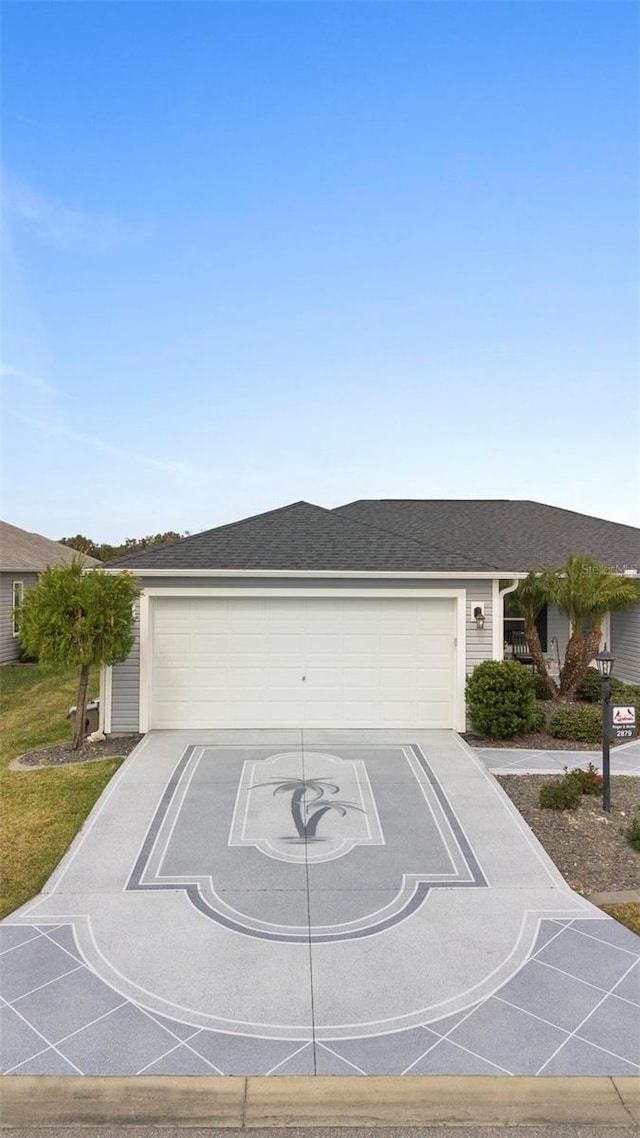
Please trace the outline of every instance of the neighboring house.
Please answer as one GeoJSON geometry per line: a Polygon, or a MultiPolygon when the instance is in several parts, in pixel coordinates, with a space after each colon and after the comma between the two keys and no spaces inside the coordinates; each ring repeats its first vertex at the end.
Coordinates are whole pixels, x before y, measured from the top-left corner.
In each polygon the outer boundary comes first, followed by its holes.
{"type": "MultiPolygon", "coordinates": [[[[640,530],[531,502],[487,501],[357,501],[330,511],[303,501],[108,563],[109,572],[127,568],[138,576],[143,591],[138,604],[135,647],[125,663],[103,670],[101,704],[105,732],[223,728],[465,728],[464,678],[480,661],[504,657],[504,596],[531,567],[562,564],[569,553],[584,553],[624,571],[640,570],[640,530]]],[[[629,680],[640,679],[640,605],[612,617],[607,630],[618,658],[615,671],[629,680]]],[[[547,613],[547,637],[566,641],[568,631],[559,611],[547,613]]]]}
{"type": "MultiPolygon", "coordinates": [[[[39,574],[51,564],[70,564],[77,552],[60,543],[0,521],[0,664],[11,663],[20,658],[20,645],[15,619],[15,610],[21,603],[26,591],[37,582],[39,574]]],[[[85,565],[94,566],[101,564],[96,559],[85,557],[85,565]]]]}

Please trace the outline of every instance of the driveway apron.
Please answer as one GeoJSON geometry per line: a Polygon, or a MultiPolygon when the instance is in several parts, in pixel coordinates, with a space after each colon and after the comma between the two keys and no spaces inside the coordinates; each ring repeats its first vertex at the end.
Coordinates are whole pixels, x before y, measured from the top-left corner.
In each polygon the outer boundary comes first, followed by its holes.
{"type": "Polygon", "coordinates": [[[571,891],[481,759],[451,731],[266,731],[150,732],[124,763],[41,895],[0,925],[3,1071],[18,1074],[581,1074],[632,1075],[640,1073],[640,939],[571,891]]]}

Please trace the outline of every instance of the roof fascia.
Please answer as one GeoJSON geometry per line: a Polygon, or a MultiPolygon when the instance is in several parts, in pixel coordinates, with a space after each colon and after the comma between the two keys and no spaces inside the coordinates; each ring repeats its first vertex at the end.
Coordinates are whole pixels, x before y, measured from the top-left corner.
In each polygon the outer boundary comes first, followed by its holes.
{"type": "Polygon", "coordinates": [[[226,578],[230,577],[243,578],[328,578],[379,579],[495,579],[499,578],[524,579],[528,574],[523,571],[504,570],[452,571],[373,571],[294,569],[286,570],[242,569],[182,569],[178,568],[148,569],[137,567],[110,567],[104,565],[103,570],[111,573],[130,572],[137,577],[161,577],[226,578]]]}

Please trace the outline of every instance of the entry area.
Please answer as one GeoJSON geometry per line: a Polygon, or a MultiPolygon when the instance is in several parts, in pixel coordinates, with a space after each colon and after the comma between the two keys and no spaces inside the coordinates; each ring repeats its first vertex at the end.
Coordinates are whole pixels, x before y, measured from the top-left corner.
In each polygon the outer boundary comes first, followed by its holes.
{"type": "Polygon", "coordinates": [[[2,1070],[18,1075],[347,1074],[640,1075],[640,939],[570,890],[481,760],[453,732],[443,731],[151,731],[122,766],[41,895],[0,925],[0,969],[2,1070]]]}
{"type": "Polygon", "coordinates": [[[456,601],[454,597],[286,596],[235,596],[151,596],[149,607],[149,690],[147,694],[150,727],[161,729],[267,727],[374,727],[455,728],[456,702],[462,684],[457,674],[456,601]]]}

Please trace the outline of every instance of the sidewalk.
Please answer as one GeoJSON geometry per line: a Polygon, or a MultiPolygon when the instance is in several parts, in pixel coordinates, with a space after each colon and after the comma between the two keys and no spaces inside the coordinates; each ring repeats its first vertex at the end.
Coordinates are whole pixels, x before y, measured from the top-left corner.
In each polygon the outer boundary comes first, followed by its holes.
{"type": "MultiPolygon", "coordinates": [[[[602,769],[602,753],[597,750],[574,751],[562,750],[532,750],[513,748],[474,748],[475,753],[480,757],[492,773],[509,774],[561,774],[566,766],[570,769],[579,767],[586,768],[591,762],[600,773],[602,769]]],[[[640,776],[640,741],[634,741],[612,749],[610,767],[611,775],[623,775],[640,776]]]]}

